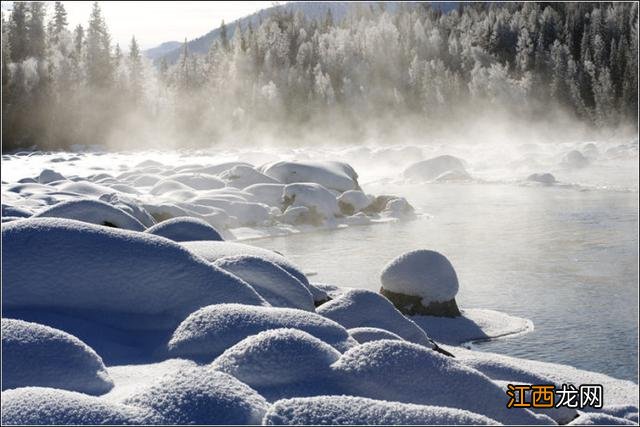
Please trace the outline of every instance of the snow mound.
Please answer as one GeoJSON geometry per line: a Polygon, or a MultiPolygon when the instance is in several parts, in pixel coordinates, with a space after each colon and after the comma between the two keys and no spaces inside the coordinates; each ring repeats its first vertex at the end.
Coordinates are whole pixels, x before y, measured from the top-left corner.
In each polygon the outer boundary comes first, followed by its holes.
{"type": "Polygon", "coordinates": [[[254,169],[253,167],[245,165],[237,165],[219,174],[219,178],[226,182],[229,186],[242,189],[249,186],[257,184],[277,184],[278,181],[254,169]]]}
{"type": "Polygon", "coordinates": [[[384,294],[393,301],[398,308],[409,314],[432,314],[428,312],[422,312],[422,307],[417,306],[406,307],[407,302],[398,298],[394,300],[395,293],[405,296],[419,297],[421,305],[426,308],[433,303],[444,303],[454,300],[458,290],[458,281],[456,273],[448,259],[440,253],[429,250],[415,250],[398,256],[386,265],[381,274],[381,280],[384,294]],[[390,291],[388,296],[384,291],[390,291]]]}
{"type": "Polygon", "coordinates": [[[357,175],[351,166],[345,163],[328,161],[308,162],[298,162],[280,161],[261,166],[259,170],[266,175],[284,184],[303,183],[316,183],[326,188],[342,192],[349,190],[360,189],[357,180],[357,175]]]}
{"type": "Polygon", "coordinates": [[[50,169],[44,169],[40,174],[37,179],[37,183],[38,182],[42,184],[46,184],[57,181],[66,180],[66,177],[59,173],[50,169]]]}
{"type": "Polygon", "coordinates": [[[250,336],[228,349],[213,362],[211,366],[215,369],[228,373],[250,386],[258,389],[262,387],[305,382],[309,383],[330,375],[330,365],[339,359],[340,353],[332,347],[312,335],[297,329],[273,329],[250,336]]]}
{"type": "Polygon", "coordinates": [[[80,314],[88,318],[110,323],[126,330],[137,329],[172,329],[191,312],[206,305],[227,302],[266,305],[265,301],[246,283],[206,262],[170,240],[148,234],[97,226],[67,219],[37,218],[8,223],[2,227],[3,260],[2,279],[3,308],[5,312],[18,309],[37,311],[44,310],[80,314]]]}
{"type": "Polygon", "coordinates": [[[159,181],[150,189],[149,194],[157,196],[169,194],[173,192],[180,191],[188,191],[192,190],[192,188],[180,182],[169,179],[163,179],[159,181]]]}
{"type": "Polygon", "coordinates": [[[362,327],[375,327],[393,333],[408,341],[432,347],[429,337],[421,328],[395,308],[392,303],[382,296],[374,292],[364,289],[352,289],[337,298],[323,304],[317,308],[317,313],[337,322],[348,329],[362,327]]]}
{"type": "Polygon", "coordinates": [[[341,352],[357,344],[343,327],[331,320],[317,314],[295,309],[285,308],[251,306],[238,304],[217,304],[202,308],[188,316],[176,329],[168,344],[169,354],[173,357],[183,357],[210,360],[221,354],[227,349],[247,337],[266,330],[284,328],[293,328],[302,330],[331,345],[341,352]]]}
{"type": "Polygon", "coordinates": [[[194,242],[182,242],[181,244],[191,252],[205,259],[210,262],[213,262],[220,258],[232,256],[239,256],[243,255],[260,257],[274,263],[302,282],[305,286],[310,285],[307,278],[300,268],[283,256],[273,251],[250,245],[233,242],[198,241],[194,242]]]}
{"type": "Polygon", "coordinates": [[[152,410],[160,414],[168,424],[196,424],[213,425],[259,424],[268,407],[267,403],[262,396],[249,387],[228,374],[201,367],[184,368],[175,373],[163,377],[143,390],[125,399],[124,404],[152,410]]]}
{"type": "Polygon", "coordinates": [[[278,265],[265,258],[249,255],[222,257],[213,263],[215,266],[236,276],[248,283],[268,302],[275,307],[287,307],[310,311],[315,311],[314,299],[308,288],[304,285],[300,281],[278,265]]]}
{"type": "Polygon", "coordinates": [[[402,341],[403,339],[399,336],[393,333],[383,329],[372,327],[360,327],[348,329],[349,334],[359,343],[362,344],[368,342],[387,339],[394,340],[398,340],[402,341]]]}
{"type": "Polygon", "coordinates": [[[115,190],[109,187],[93,183],[89,181],[80,181],[76,182],[70,181],[69,182],[65,182],[52,188],[57,188],[57,190],[62,192],[73,193],[89,197],[95,197],[97,198],[105,194],[109,194],[117,192],[115,190]]]}
{"type": "Polygon", "coordinates": [[[289,184],[284,189],[283,196],[284,206],[288,207],[291,206],[295,207],[302,206],[307,208],[312,212],[308,222],[320,224],[341,214],[336,198],[331,192],[321,185],[313,183],[304,183],[302,184],[289,184]]]}
{"type": "Polygon", "coordinates": [[[353,215],[353,214],[361,211],[370,205],[373,201],[372,197],[358,190],[349,190],[341,194],[337,199],[339,207],[342,213],[346,215],[353,215]]]}
{"type": "Polygon", "coordinates": [[[417,162],[405,169],[403,173],[404,178],[409,179],[430,181],[435,179],[447,172],[457,172],[466,174],[466,171],[463,160],[450,155],[444,155],[433,158],[417,162]]]}
{"type": "Polygon", "coordinates": [[[113,227],[136,231],[142,231],[146,228],[142,223],[132,216],[120,209],[100,200],[86,199],[76,199],[59,203],[35,214],[32,218],[44,217],[63,218],[80,221],[93,224],[113,227]]]}
{"type": "Polygon", "coordinates": [[[440,182],[456,182],[471,181],[471,176],[464,170],[449,170],[437,176],[433,181],[440,182]]]}
{"type": "Polygon", "coordinates": [[[637,421],[635,422],[631,420],[624,418],[616,417],[611,415],[600,413],[582,413],[576,418],[567,424],[570,425],[638,425],[637,421]]]}
{"type": "Polygon", "coordinates": [[[190,241],[208,241],[206,240],[220,241],[224,240],[218,231],[202,219],[190,217],[175,217],[177,218],[168,219],[149,228],[144,232],[164,237],[177,242],[190,241]]]}
{"type": "Polygon", "coordinates": [[[396,218],[406,218],[414,216],[414,208],[408,202],[405,198],[401,197],[397,197],[392,199],[388,201],[382,213],[384,215],[396,218]]]}
{"type": "Polygon", "coordinates": [[[463,410],[436,406],[428,406],[384,401],[352,396],[316,396],[281,400],[274,403],[266,413],[263,424],[270,425],[432,425],[436,424],[449,425],[495,425],[496,421],[484,416],[463,410]]]}
{"type": "Polygon", "coordinates": [[[2,392],[2,425],[111,425],[134,424],[157,424],[163,422],[162,418],[150,411],[130,406],[109,402],[100,398],[75,392],[50,388],[32,387],[26,387],[2,392]]]}
{"type": "Polygon", "coordinates": [[[42,325],[19,320],[2,318],[2,371],[3,375],[2,390],[30,386],[50,387],[97,395],[105,393],[114,386],[106,370],[102,360],[93,350],[79,339],[65,332],[42,325]]]}
{"type": "Polygon", "coordinates": [[[136,218],[141,223],[146,227],[151,227],[156,223],[153,217],[141,206],[131,198],[129,196],[115,193],[113,194],[106,194],[100,197],[100,200],[106,202],[136,218]]]}
{"type": "Polygon", "coordinates": [[[274,206],[278,207],[282,206],[284,189],[285,185],[281,184],[255,184],[244,188],[244,191],[250,194],[252,198],[252,201],[266,204],[270,206],[274,206]]]}
{"type": "Polygon", "coordinates": [[[483,374],[464,365],[453,358],[447,357],[422,346],[402,341],[392,340],[382,340],[362,344],[345,352],[333,366],[335,372],[341,376],[345,387],[351,394],[375,399],[442,406],[462,409],[484,415],[503,423],[512,424],[537,424],[541,421],[551,421],[548,417],[537,416],[526,410],[515,411],[507,409],[504,391],[483,374]]]}

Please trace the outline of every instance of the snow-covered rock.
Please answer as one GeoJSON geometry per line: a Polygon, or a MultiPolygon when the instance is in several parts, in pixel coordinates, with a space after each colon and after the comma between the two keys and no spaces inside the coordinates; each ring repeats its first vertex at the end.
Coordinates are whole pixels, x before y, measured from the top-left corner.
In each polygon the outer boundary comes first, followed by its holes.
{"type": "Polygon", "coordinates": [[[66,177],[59,173],[50,169],[43,169],[36,181],[42,184],[47,184],[52,182],[66,180],[66,177]]]}
{"type": "Polygon", "coordinates": [[[550,418],[532,413],[525,409],[514,411],[506,408],[505,392],[483,374],[464,365],[453,358],[447,357],[425,347],[403,341],[391,340],[381,340],[362,344],[345,352],[333,366],[334,371],[342,380],[345,388],[349,394],[383,400],[442,406],[466,410],[487,416],[499,422],[510,424],[528,424],[553,423],[550,418]]]}
{"type": "Polygon", "coordinates": [[[251,201],[262,203],[272,206],[281,207],[283,202],[283,195],[285,184],[255,184],[244,188],[244,191],[251,194],[252,199],[251,201]]]}
{"type": "Polygon", "coordinates": [[[90,181],[80,181],[76,182],[70,181],[64,181],[53,187],[49,187],[49,189],[70,193],[78,194],[82,196],[93,197],[99,197],[105,194],[115,193],[115,190],[104,185],[95,184],[90,181]]]}
{"type": "Polygon", "coordinates": [[[294,206],[292,207],[303,206],[310,210],[309,223],[320,224],[341,214],[336,197],[329,191],[321,185],[313,183],[303,183],[301,184],[290,184],[285,187],[283,193],[283,201],[285,207],[294,206]]]}
{"type": "Polygon", "coordinates": [[[161,424],[167,422],[154,412],[136,407],[110,402],[100,398],[76,392],[50,388],[32,387],[25,387],[2,392],[2,425],[111,425],[134,424],[161,424]]]}
{"type": "Polygon", "coordinates": [[[463,170],[455,169],[457,170],[451,170],[444,172],[436,177],[433,181],[440,182],[460,182],[469,181],[472,179],[467,171],[463,170]]]}
{"type": "Polygon", "coordinates": [[[224,240],[217,230],[202,219],[190,217],[176,217],[157,224],[144,231],[148,233],[164,237],[177,242],[190,241],[206,241],[210,240],[215,241],[220,241],[224,240]]]}
{"type": "Polygon", "coordinates": [[[148,234],[97,226],[72,220],[48,218],[36,218],[7,223],[2,229],[3,258],[2,280],[3,308],[5,312],[19,309],[35,311],[43,310],[81,314],[87,318],[109,323],[125,329],[172,329],[191,312],[206,305],[227,302],[239,302],[247,304],[268,304],[252,288],[238,278],[223,271],[167,239],[148,234]]]}
{"type": "MultiPolygon", "coordinates": [[[[221,179],[215,176],[203,173],[181,173],[179,174],[171,175],[164,178],[167,180],[178,182],[196,190],[206,190],[222,188],[226,185],[221,179]]],[[[160,181],[155,185],[160,185],[162,181],[160,181]]]]}
{"type": "Polygon", "coordinates": [[[270,387],[287,385],[304,384],[307,393],[312,393],[313,383],[323,379],[331,374],[330,365],[339,359],[340,353],[334,348],[317,338],[307,333],[297,329],[274,329],[261,332],[246,338],[228,349],[213,362],[211,366],[215,369],[228,373],[264,394],[271,395],[262,391],[270,387]]]}
{"type": "Polygon", "coordinates": [[[151,227],[156,223],[151,214],[132,198],[130,196],[116,193],[112,194],[101,195],[100,200],[106,202],[136,218],[141,223],[146,227],[151,227]]]}
{"type": "Polygon", "coordinates": [[[341,212],[345,215],[352,215],[363,210],[373,202],[373,198],[358,190],[349,190],[341,194],[337,199],[341,212]]]}
{"type": "Polygon", "coordinates": [[[254,256],[262,258],[274,263],[302,282],[306,286],[310,285],[308,279],[299,267],[277,252],[262,248],[241,243],[233,242],[197,241],[195,242],[182,242],[181,244],[191,252],[205,259],[210,262],[213,262],[220,258],[234,256],[254,256]]]}
{"type": "Polygon", "coordinates": [[[315,212],[313,212],[308,208],[304,206],[290,206],[281,214],[276,218],[281,222],[287,224],[295,225],[299,225],[312,223],[318,223],[322,221],[315,212]]]}
{"type": "Polygon", "coordinates": [[[219,174],[219,178],[226,182],[230,186],[243,189],[249,186],[257,184],[278,184],[278,181],[256,170],[252,167],[244,165],[237,165],[219,174]]]}
{"type": "Polygon", "coordinates": [[[537,182],[540,183],[547,185],[551,185],[557,182],[555,176],[550,173],[535,173],[533,174],[532,174],[527,177],[527,181],[537,182]]]}
{"type": "Polygon", "coordinates": [[[393,333],[383,329],[372,327],[358,327],[354,328],[348,329],[349,334],[357,341],[361,344],[368,342],[380,340],[389,339],[403,340],[401,337],[393,333]]]}
{"type": "Polygon", "coordinates": [[[30,386],[50,387],[97,395],[105,393],[113,387],[113,383],[108,374],[101,358],[92,349],[79,339],[65,332],[46,326],[14,319],[2,318],[2,371],[3,375],[2,390],[30,386]]]}
{"type": "Polygon", "coordinates": [[[20,217],[24,218],[32,216],[32,212],[26,209],[17,206],[13,206],[7,205],[3,203],[2,205],[1,217],[20,217]]]}
{"type": "Polygon", "coordinates": [[[582,426],[589,425],[638,425],[638,422],[623,418],[601,413],[581,413],[579,416],[566,425],[578,425],[582,426]]]}
{"type": "Polygon", "coordinates": [[[300,329],[324,341],[340,351],[344,351],[356,344],[345,329],[335,322],[317,314],[295,309],[285,308],[249,306],[238,304],[216,304],[199,309],[187,317],[178,327],[173,334],[167,346],[169,354],[173,357],[184,357],[196,359],[212,360],[227,349],[247,337],[269,329],[288,328],[300,329]]]}
{"type": "Polygon", "coordinates": [[[569,152],[562,158],[561,165],[568,168],[577,169],[586,167],[589,163],[589,161],[579,150],[573,150],[569,152]]]}
{"type": "Polygon", "coordinates": [[[339,297],[325,303],[317,308],[317,313],[335,321],[348,329],[363,327],[372,327],[382,329],[393,333],[408,341],[432,347],[429,337],[422,329],[396,309],[392,303],[384,297],[374,292],[364,289],[351,289],[339,297]]]}
{"type": "Polygon", "coordinates": [[[266,400],[252,389],[230,375],[204,367],[184,368],[176,373],[161,378],[143,390],[124,400],[125,405],[151,410],[161,415],[165,422],[169,424],[199,424],[204,425],[259,424],[268,407],[266,400]]]}
{"type": "Polygon", "coordinates": [[[268,302],[275,307],[287,307],[310,311],[315,311],[314,299],[308,287],[281,267],[265,258],[252,255],[241,255],[221,258],[212,263],[217,267],[230,273],[240,278],[249,284],[268,302]]]}
{"type": "Polygon", "coordinates": [[[403,176],[408,179],[429,181],[434,180],[438,177],[447,172],[455,172],[466,173],[464,162],[459,158],[449,155],[443,155],[433,158],[417,162],[411,165],[403,171],[403,176]]]}
{"type": "Polygon", "coordinates": [[[437,425],[495,425],[496,421],[485,416],[463,410],[443,407],[411,404],[370,399],[361,397],[345,396],[317,396],[278,400],[268,410],[264,418],[264,424],[269,425],[437,425]]]}
{"type": "Polygon", "coordinates": [[[383,215],[390,216],[396,218],[401,218],[412,217],[414,214],[414,208],[408,202],[405,198],[401,197],[397,197],[388,201],[382,213],[383,215]]]}
{"type": "Polygon", "coordinates": [[[415,250],[398,256],[386,265],[381,274],[381,293],[394,303],[397,308],[404,313],[411,315],[415,314],[445,316],[451,317],[460,315],[455,299],[459,287],[456,273],[448,259],[440,253],[429,250],[415,250]]]}
{"type": "Polygon", "coordinates": [[[87,199],[76,199],[59,203],[43,210],[35,214],[32,218],[42,218],[46,217],[71,219],[93,224],[125,229],[136,231],[142,231],[146,228],[142,223],[132,216],[108,203],[99,200],[87,199]]]}
{"type": "Polygon", "coordinates": [[[326,188],[342,192],[349,190],[360,189],[357,180],[357,175],[351,166],[345,163],[328,161],[306,162],[298,162],[280,161],[261,166],[260,171],[266,175],[273,178],[279,182],[284,184],[303,183],[316,183],[326,188]]]}
{"type": "Polygon", "coordinates": [[[186,186],[188,185],[169,179],[164,179],[159,181],[150,189],[149,194],[157,196],[166,195],[178,191],[190,191],[192,187],[186,186]]]}

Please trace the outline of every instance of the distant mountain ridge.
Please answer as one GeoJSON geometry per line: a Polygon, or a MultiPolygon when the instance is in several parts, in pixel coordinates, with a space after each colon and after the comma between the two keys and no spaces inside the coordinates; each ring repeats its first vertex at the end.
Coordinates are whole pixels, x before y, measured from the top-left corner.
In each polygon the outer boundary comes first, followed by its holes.
{"type": "MultiPolygon", "coordinates": [[[[281,5],[276,5],[226,24],[228,37],[231,38],[239,24],[243,29],[248,27],[250,22],[255,28],[262,19],[266,19],[271,13],[281,9],[294,12],[301,12],[309,19],[319,19],[325,17],[330,8],[334,20],[339,21],[346,16],[350,8],[356,4],[363,6],[373,6],[384,5],[385,9],[393,13],[402,3],[391,2],[289,2],[281,5]]],[[[144,51],[145,55],[156,62],[163,58],[171,65],[179,59],[182,51],[180,42],[171,41],[163,43],[157,47],[144,51]]],[[[207,53],[212,43],[220,37],[221,28],[219,27],[204,35],[187,42],[188,51],[198,54],[203,54],[207,53]]],[[[444,12],[448,12],[458,7],[459,2],[429,2],[431,6],[444,12]]]]}

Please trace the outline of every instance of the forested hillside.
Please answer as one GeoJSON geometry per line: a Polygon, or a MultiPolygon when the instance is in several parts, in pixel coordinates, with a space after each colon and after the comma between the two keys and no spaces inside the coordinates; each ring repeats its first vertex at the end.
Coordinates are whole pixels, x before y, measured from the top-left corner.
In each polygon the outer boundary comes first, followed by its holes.
{"type": "Polygon", "coordinates": [[[12,12],[2,16],[2,58],[3,148],[9,149],[20,146],[67,147],[73,144],[97,144],[130,137],[146,144],[155,137],[159,146],[167,142],[156,135],[180,139],[183,145],[211,144],[232,132],[269,128],[282,133],[343,125],[355,134],[376,121],[421,125],[446,119],[464,121],[470,111],[494,108],[539,121],[559,110],[592,127],[613,127],[636,122],[638,107],[638,3],[557,3],[463,4],[447,14],[426,4],[406,3],[390,13],[383,6],[354,5],[341,21],[329,14],[319,19],[307,19],[303,13],[278,9],[255,25],[242,26],[230,36],[224,26],[206,55],[195,54],[185,45],[176,64],[161,63],[157,68],[141,55],[134,38],[129,47],[114,46],[97,2],[86,25],[68,29],[65,8],[57,1],[46,14],[47,4],[40,2],[14,3],[12,12]]]}

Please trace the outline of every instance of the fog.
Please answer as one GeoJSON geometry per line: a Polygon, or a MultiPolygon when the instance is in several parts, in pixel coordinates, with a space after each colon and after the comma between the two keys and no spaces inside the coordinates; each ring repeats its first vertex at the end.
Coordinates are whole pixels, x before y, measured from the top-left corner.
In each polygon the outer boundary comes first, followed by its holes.
{"type": "Polygon", "coordinates": [[[334,20],[331,14],[316,19],[275,6],[259,24],[230,33],[225,29],[204,56],[184,47],[180,59],[174,65],[162,58],[154,63],[144,58],[134,39],[128,49],[113,45],[97,2],[85,28],[67,29],[63,6],[56,6],[46,31],[42,3],[18,3],[10,15],[3,18],[3,148],[71,149],[75,146],[99,146],[117,150],[222,147],[313,146],[331,144],[423,144],[432,141],[515,144],[619,138],[631,135],[637,130],[637,4],[574,4],[542,6],[538,4],[468,5],[444,14],[425,4],[401,4],[391,12],[383,6],[353,7],[342,20],[334,20]],[[26,32],[21,26],[43,30],[26,32]]]}

